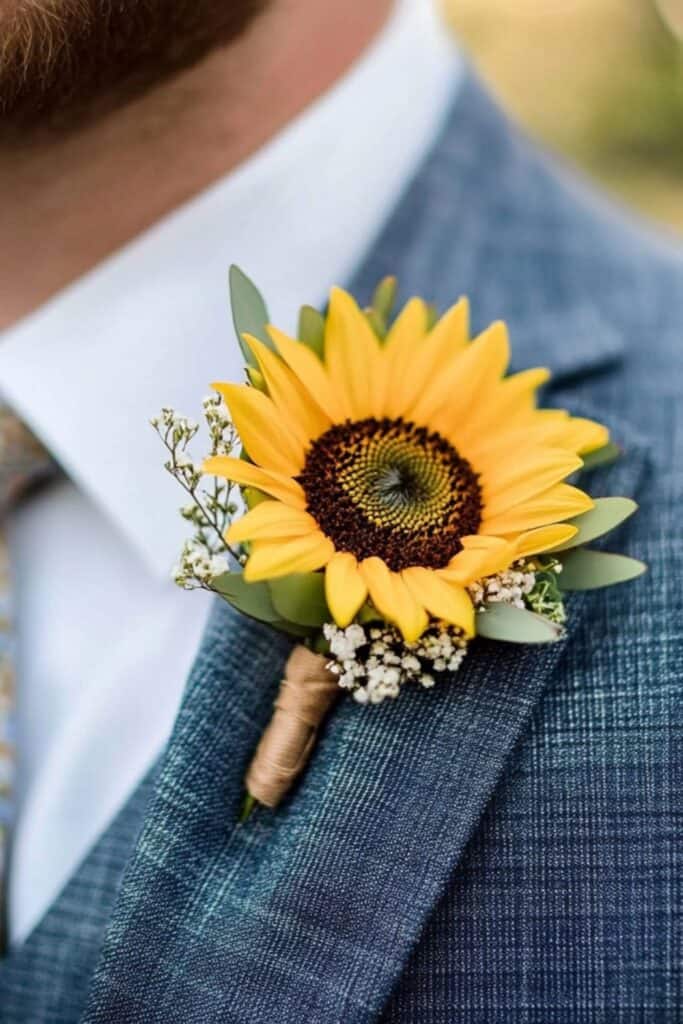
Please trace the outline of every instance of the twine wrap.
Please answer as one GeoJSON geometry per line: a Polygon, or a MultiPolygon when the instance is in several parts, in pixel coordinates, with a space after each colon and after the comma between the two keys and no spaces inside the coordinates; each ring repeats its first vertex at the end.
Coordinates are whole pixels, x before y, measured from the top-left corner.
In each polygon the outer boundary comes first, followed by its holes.
{"type": "Polygon", "coordinates": [[[260,740],[245,779],[246,791],[261,804],[273,808],[279,804],[307,763],[316,741],[319,726],[340,693],[337,677],[326,669],[326,658],[298,644],[290,655],[275,703],[272,717],[260,740]]]}

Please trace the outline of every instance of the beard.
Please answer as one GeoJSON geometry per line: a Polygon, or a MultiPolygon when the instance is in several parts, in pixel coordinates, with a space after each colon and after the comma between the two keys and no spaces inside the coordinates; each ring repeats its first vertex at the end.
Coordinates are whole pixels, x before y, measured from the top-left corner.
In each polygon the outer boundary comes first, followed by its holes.
{"type": "Polygon", "coordinates": [[[0,59],[0,139],[24,142],[40,134],[68,131],[139,96],[178,71],[191,66],[214,49],[238,38],[271,0],[8,0],[0,0],[0,59]]]}

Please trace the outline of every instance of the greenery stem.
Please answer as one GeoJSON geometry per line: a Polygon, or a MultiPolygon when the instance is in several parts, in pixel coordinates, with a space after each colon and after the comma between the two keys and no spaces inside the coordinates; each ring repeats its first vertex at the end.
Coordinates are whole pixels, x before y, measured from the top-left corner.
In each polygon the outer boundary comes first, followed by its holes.
{"type": "Polygon", "coordinates": [[[239,825],[244,824],[248,819],[253,811],[260,806],[257,800],[251,794],[247,792],[244,797],[241,808],[239,818],[239,825]]]}

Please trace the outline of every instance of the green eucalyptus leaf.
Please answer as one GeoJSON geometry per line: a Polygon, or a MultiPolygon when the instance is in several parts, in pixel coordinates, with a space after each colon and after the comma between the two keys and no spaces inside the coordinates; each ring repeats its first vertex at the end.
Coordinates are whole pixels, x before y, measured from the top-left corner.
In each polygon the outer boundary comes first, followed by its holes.
{"type": "Polygon", "coordinates": [[[380,281],[375,290],[372,297],[371,306],[375,311],[385,325],[389,322],[396,299],[397,287],[397,279],[392,276],[388,276],[380,281]]]}
{"type": "Polygon", "coordinates": [[[577,527],[579,532],[572,538],[552,550],[552,554],[562,551],[572,549],[590,542],[602,536],[616,528],[632,515],[638,508],[637,503],[631,499],[623,497],[607,497],[595,500],[594,508],[568,521],[569,524],[577,527]]]}
{"type": "Polygon", "coordinates": [[[274,351],[274,346],[265,328],[270,321],[265,303],[259,291],[253,283],[239,267],[232,265],[229,271],[229,285],[231,305],[234,325],[238,340],[247,365],[256,367],[256,359],[243,338],[244,333],[252,334],[274,351]]]}
{"type": "Polygon", "coordinates": [[[623,555],[609,553],[583,548],[579,548],[569,552],[560,559],[563,567],[558,579],[560,588],[564,591],[591,590],[626,582],[643,574],[647,567],[643,562],[623,555]]]}
{"type": "Polygon", "coordinates": [[[431,330],[436,324],[439,318],[439,311],[435,304],[431,303],[426,305],[427,317],[427,330],[431,330]]]}
{"type": "Polygon", "coordinates": [[[307,627],[291,622],[280,620],[269,623],[271,626],[279,632],[282,632],[297,638],[303,638],[312,636],[315,632],[311,627],[307,627]]]}
{"type": "Polygon", "coordinates": [[[325,319],[319,311],[311,306],[305,305],[300,309],[298,324],[298,338],[305,344],[322,360],[324,353],[324,343],[325,319]]]}
{"type": "Polygon", "coordinates": [[[546,618],[533,612],[503,603],[491,603],[476,615],[476,634],[493,640],[529,644],[539,644],[557,642],[565,632],[562,627],[546,618]]]}
{"type": "Polygon", "coordinates": [[[273,605],[281,619],[306,627],[319,627],[332,619],[325,598],[323,573],[310,573],[294,574],[269,581],[270,592],[273,605]]]}
{"type": "Polygon", "coordinates": [[[260,370],[252,366],[246,366],[246,373],[250,383],[254,388],[267,394],[267,386],[264,377],[260,370]]]}
{"type": "Polygon", "coordinates": [[[272,602],[268,584],[264,582],[249,583],[245,581],[242,572],[227,572],[211,580],[211,587],[215,591],[239,611],[255,619],[272,624],[280,620],[281,616],[275,609],[272,602]]]}
{"type": "Polygon", "coordinates": [[[356,616],[358,622],[364,625],[371,623],[381,622],[381,615],[377,610],[370,602],[366,601],[362,606],[356,616]]]}
{"type": "Polygon", "coordinates": [[[241,489],[242,496],[247,507],[250,510],[265,501],[273,499],[270,496],[259,490],[253,487],[243,486],[241,489]]]}
{"type": "Polygon", "coordinates": [[[330,649],[329,642],[326,638],[323,632],[320,631],[315,634],[311,647],[316,653],[330,656],[330,649]]]}
{"type": "Polygon", "coordinates": [[[622,453],[621,449],[613,442],[608,442],[605,446],[581,456],[583,460],[583,470],[589,470],[600,466],[609,464],[617,460],[622,453]]]}
{"type": "Polygon", "coordinates": [[[371,328],[380,341],[383,341],[386,336],[387,331],[386,322],[374,308],[365,309],[365,316],[371,328]]]}

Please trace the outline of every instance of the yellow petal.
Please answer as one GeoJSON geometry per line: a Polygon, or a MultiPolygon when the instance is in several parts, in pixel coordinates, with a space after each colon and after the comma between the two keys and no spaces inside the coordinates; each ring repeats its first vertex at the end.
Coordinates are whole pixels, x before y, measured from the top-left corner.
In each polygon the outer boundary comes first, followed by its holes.
{"type": "Polygon", "coordinates": [[[564,430],[558,438],[556,443],[583,455],[601,448],[608,444],[610,437],[609,430],[604,426],[588,419],[574,417],[570,417],[564,430]]]}
{"type": "Polygon", "coordinates": [[[288,423],[292,432],[304,446],[325,432],[331,424],[331,420],[316,403],[315,397],[304,387],[291,369],[285,364],[283,360],[255,337],[245,333],[244,337],[257,360],[270,396],[282,416],[288,423]]]}
{"type": "Polygon", "coordinates": [[[496,535],[501,534],[510,534],[562,521],[582,514],[592,508],[594,504],[593,500],[581,490],[565,483],[558,483],[541,493],[498,516],[485,517],[481,525],[482,532],[496,535]]]}
{"type": "Polygon", "coordinates": [[[461,422],[466,421],[471,408],[475,407],[483,392],[501,377],[508,365],[510,350],[506,325],[502,322],[496,322],[474,340],[459,354],[438,372],[408,414],[415,422],[428,424],[443,407],[443,423],[434,424],[437,430],[456,430],[461,422]]]}
{"type": "Polygon", "coordinates": [[[449,582],[466,585],[474,581],[503,570],[509,566],[516,556],[515,544],[501,537],[478,535],[462,538],[463,548],[450,562],[447,568],[439,571],[439,576],[449,582]]]}
{"type": "Polygon", "coordinates": [[[526,445],[545,444],[578,453],[584,454],[602,447],[609,442],[609,430],[602,425],[587,419],[571,417],[567,411],[558,409],[542,409],[519,415],[515,420],[489,427],[488,432],[495,431],[490,441],[480,448],[495,457],[504,457],[507,450],[517,443],[526,445]]]}
{"type": "Polygon", "coordinates": [[[382,353],[382,373],[386,380],[383,408],[383,414],[390,416],[400,416],[417,397],[430,375],[430,367],[433,360],[432,349],[425,340],[428,320],[426,303],[414,297],[406,305],[388,333],[382,353]]]}
{"type": "Polygon", "coordinates": [[[379,387],[381,380],[379,343],[366,318],[352,297],[339,288],[332,288],[325,330],[324,362],[330,377],[347,407],[348,415],[357,420],[377,414],[380,402],[379,387]]]}
{"type": "Polygon", "coordinates": [[[285,575],[315,571],[325,565],[334,553],[334,544],[318,530],[300,537],[278,542],[264,541],[255,542],[244,569],[244,577],[247,582],[256,582],[262,580],[277,578],[285,575]]]}
{"type": "Polygon", "coordinates": [[[469,339],[469,301],[463,297],[443,316],[429,333],[423,344],[419,346],[405,370],[402,385],[395,391],[400,400],[400,406],[394,411],[405,418],[413,415],[412,410],[418,406],[421,398],[439,386],[442,374],[446,373],[448,368],[454,365],[457,356],[466,350],[469,339]]]}
{"type": "Polygon", "coordinates": [[[435,571],[421,567],[410,567],[402,572],[402,577],[418,603],[425,607],[433,616],[459,627],[469,636],[474,635],[474,609],[468,593],[462,586],[448,582],[439,576],[435,571]]]}
{"type": "Polygon", "coordinates": [[[501,401],[497,411],[509,414],[519,402],[528,408],[534,408],[536,403],[536,393],[540,387],[547,383],[551,376],[550,369],[542,367],[535,367],[513,374],[506,378],[502,385],[501,401]]]}
{"type": "Polygon", "coordinates": [[[294,508],[305,509],[307,503],[305,494],[301,486],[292,478],[273,472],[265,470],[242,459],[226,456],[213,456],[206,459],[201,469],[206,474],[224,478],[238,485],[256,488],[294,508]]]}
{"type": "Polygon", "coordinates": [[[338,388],[332,383],[322,362],[306,345],[289,337],[277,328],[269,325],[267,330],[282,357],[297,377],[307,392],[315,396],[316,402],[333,422],[342,422],[348,414],[348,410],[341,398],[338,388]]]}
{"type": "Polygon", "coordinates": [[[466,297],[461,297],[456,304],[450,307],[440,318],[429,333],[429,342],[439,348],[444,345],[444,354],[455,354],[465,349],[470,339],[469,331],[470,325],[470,311],[469,302],[466,297]]]}
{"type": "Polygon", "coordinates": [[[301,536],[318,530],[318,524],[310,514],[300,509],[293,508],[278,501],[266,500],[232,523],[226,535],[227,543],[238,543],[246,541],[269,540],[301,536]]]}
{"type": "Polygon", "coordinates": [[[564,524],[555,525],[542,527],[522,534],[515,542],[516,557],[542,553],[560,545],[573,538],[578,532],[577,527],[564,524]]]}
{"type": "Polygon", "coordinates": [[[347,552],[336,552],[326,566],[325,589],[327,604],[336,624],[343,628],[349,625],[365,600],[367,593],[367,587],[354,556],[347,552]]]}
{"type": "Polygon", "coordinates": [[[252,461],[267,469],[293,476],[300,471],[304,463],[304,446],[292,433],[287,421],[276,407],[273,401],[261,392],[252,387],[228,383],[216,383],[212,386],[224,397],[241,440],[252,461]]]}
{"type": "Polygon", "coordinates": [[[484,516],[488,519],[497,516],[518,505],[522,502],[541,493],[562,480],[581,467],[582,463],[581,458],[563,449],[539,448],[520,452],[516,458],[507,460],[504,464],[480,470],[484,499],[484,516]]]}
{"type": "MultiPolygon", "coordinates": [[[[500,427],[504,430],[509,428],[520,414],[530,414],[536,407],[536,391],[549,380],[551,375],[548,369],[539,367],[526,370],[512,375],[497,383],[488,396],[472,411],[471,422],[472,435],[483,438],[487,437],[491,429],[500,427]]],[[[467,424],[467,438],[470,439],[470,424],[467,424]]]]}
{"type": "Polygon", "coordinates": [[[397,626],[407,642],[415,642],[428,626],[428,617],[424,609],[414,597],[399,573],[392,572],[380,558],[372,557],[361,562],[360,570],[370,593],[373,603],[383,617],[397,626]]]}
{"type": "Polygon", "coordinates": [[[426,336],[428,319],[426,303],[422,300],[414,297],[407,302],[395,320],[388,332],[384,345],[384,351],[391,355],[406,352],[410,354],[415,354],[421,341],[426,336]]]}
{"type": "MultiPolygon", "coordinates": [[[[565,410],[545,409],[524,412],[504,423],[494,423],[477,430],[477,436],[473,437],[468,425],[467,441],[463,444],[470,456],[479,465],[486,463],[502,464],[517,457],[518,452],[540,447],[571,448],[562,442],[562,438],[566,431],[569,417],[565,410]]],[[[491,400],[495,401],[495,395],[491,395],[491,400]]]]}

